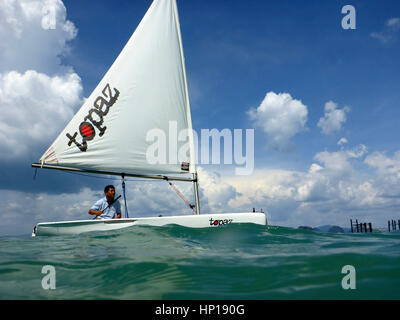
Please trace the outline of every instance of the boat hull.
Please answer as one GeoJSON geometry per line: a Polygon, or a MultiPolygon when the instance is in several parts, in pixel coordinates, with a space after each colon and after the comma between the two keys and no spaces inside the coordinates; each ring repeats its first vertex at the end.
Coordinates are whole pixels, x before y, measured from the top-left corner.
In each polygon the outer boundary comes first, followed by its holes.
{"type": "Polygon", "coordinates": [[[167,216],[153,217],[131,218],[121,219],[99,220],[85,220],[57,222],[50,222],[38,223],[34,228],[32,235],[33,236],[75,235],[88,232],[116,230],[140,225],[157,226],[162,226],[174,224],[186,227],[196,228],[219,227],[234,223],[251,223],[261,225],[266,225],[267,221],[266,214],[259,212],[252,212],[250,213],[234,213],[208,214],[185,216],[167,216]]]}

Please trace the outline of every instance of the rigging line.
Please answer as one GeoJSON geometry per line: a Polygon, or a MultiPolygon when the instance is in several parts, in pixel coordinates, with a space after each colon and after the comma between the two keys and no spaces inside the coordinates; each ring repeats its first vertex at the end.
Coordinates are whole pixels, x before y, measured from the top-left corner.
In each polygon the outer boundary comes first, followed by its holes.
{"type": "Polygon", "coordinates": [[[194,211],[195,205],[190,204],[190,203],[183,195],[175,186],[175,185],[170,182],[167,179],[167,181],[172,189],[176,192],[181,199],[185,202],[187,206],[191,208],[194,215],[194,211]]]}
{"type": "Polygon", "coordinates": [[[33,178],[33,180],[36,180],[37,173],[37,169],[39,168],[35,168],[35,172],[33,178]]]}

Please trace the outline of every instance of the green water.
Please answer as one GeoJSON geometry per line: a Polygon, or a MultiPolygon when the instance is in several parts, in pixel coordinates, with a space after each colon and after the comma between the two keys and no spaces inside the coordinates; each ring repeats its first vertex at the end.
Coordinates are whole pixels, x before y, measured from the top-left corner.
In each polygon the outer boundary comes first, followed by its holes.
{"type": "Polygon", "coordinates": [[[279,227],[269,227],[254,225],[230,225],[220,228],[194,229],[177,226],[157,227],[136,227],[115,232],[100,233],[63,237],[0,237],[0,299],[204,299],[400,299],[400,233],[382,234],[332,234],[279,227]],[[55,271],[55,290],[42,289],[42,268],[45,264],[53,266],[55,271]],[[340,273],[344,265],[353,265],[356,272],[355,279],[356,289],[343,290],[342,279],[347,275],[340,273]]]}

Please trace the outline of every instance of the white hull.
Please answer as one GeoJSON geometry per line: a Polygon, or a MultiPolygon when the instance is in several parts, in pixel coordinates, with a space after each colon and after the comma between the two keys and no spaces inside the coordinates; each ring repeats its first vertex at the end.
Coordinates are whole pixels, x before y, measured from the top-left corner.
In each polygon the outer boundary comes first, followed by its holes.
{"type": "Polygon", "coordinates": [[[185,216],[174,216],[152,217],[118,219],[104,220],[83,220],[75,221],[53,222],[38,223],[33,230],[32,236],[72,235],[89,232],[100,231],[107,231],[121,229],[139,225],[162,226],[173,224],[194,228],[218,227],[233,223],[250,223],[262,225],[267,225],[266,213],[252,212],[250,213],[235,213],[213,214],[208,214],[185,216]]]}

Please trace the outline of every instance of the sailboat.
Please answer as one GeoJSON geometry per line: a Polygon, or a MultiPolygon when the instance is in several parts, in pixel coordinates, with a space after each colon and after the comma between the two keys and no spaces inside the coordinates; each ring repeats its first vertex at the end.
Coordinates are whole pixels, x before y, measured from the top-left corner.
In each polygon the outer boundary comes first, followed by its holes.
{"type": "Polygon", "coordinates": [[[267,225],[266,213],[260,212],[222,213],[200,214],[199,190],[190,106],[184,58],[176,0],[154,0],[138,26],[117,58],[80,109],[42,156],[38,163],[33,163],[31,167],[38,168],[121,176],[123,184],[126,177],[150,179],[161,179],[169,181],[183,181],[193,183],[195,202],[192,215],[142,217],[102,220],[93,219],[74,221],[44,222],[35,225],[32,235],[65,235],[96,231],[105,231],[131,227],[138,225],[163,226],[173,224],[194,228],[217,227],[233,223],[250,223],[267,225]],[[148,156],[154,148],[151,132],[163,133],[165,146],[153,153],[155,160],[148,156]],[[186,132],[186,139],[174,140],[171,128],[173,132],[186,132]],[[162,150],[171,150],[167,161],[162,161],[158,157],[162,150]]]}

